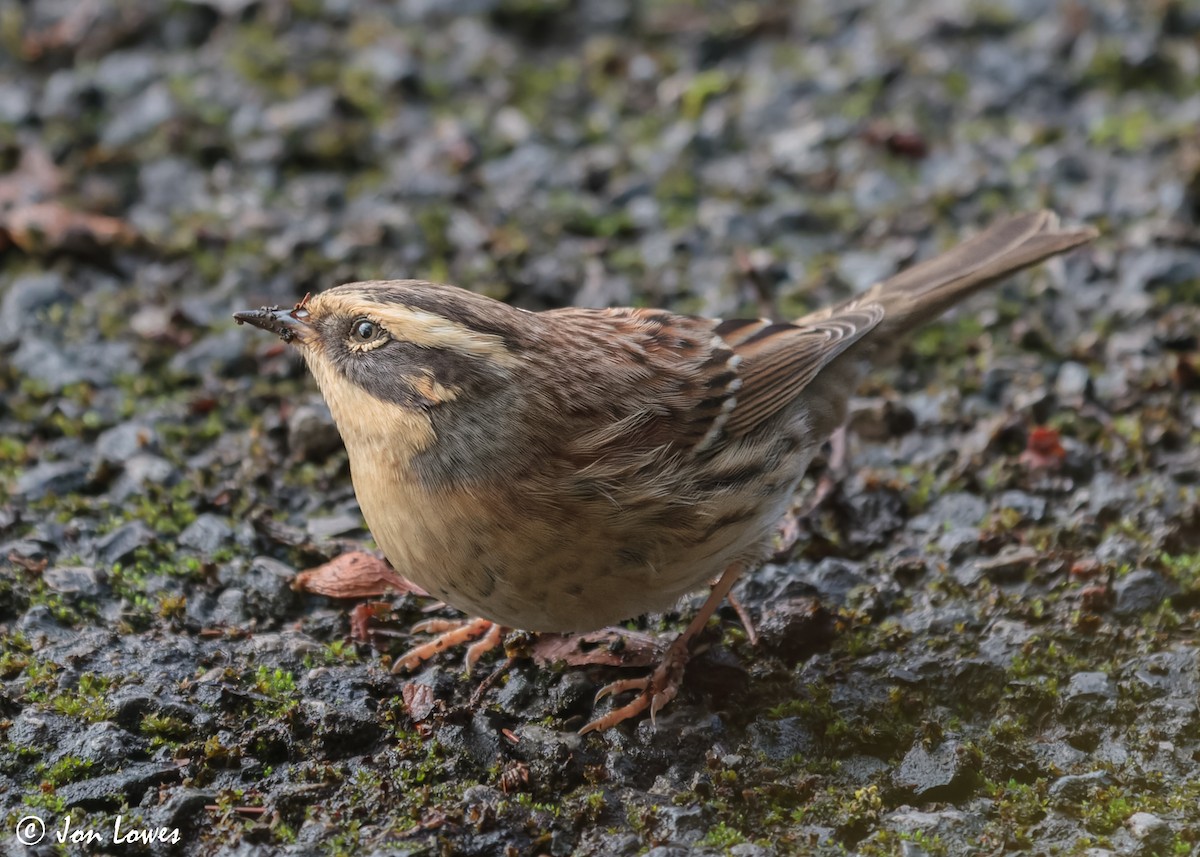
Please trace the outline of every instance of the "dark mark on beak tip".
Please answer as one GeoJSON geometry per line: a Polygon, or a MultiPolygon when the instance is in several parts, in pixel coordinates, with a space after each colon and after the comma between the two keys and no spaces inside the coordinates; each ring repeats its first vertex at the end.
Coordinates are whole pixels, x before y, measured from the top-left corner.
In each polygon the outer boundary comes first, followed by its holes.
{"type": "Polygon", "coordinates": [[[237,325],[247,323],[264,330],[277,334],[285,342],[289,343],[296,337],[297,329],[305,324],[296,314],[299,307],[287,310],[277,306],[262,306],[257,310],[238,311],[233,314],[237,325]]]}

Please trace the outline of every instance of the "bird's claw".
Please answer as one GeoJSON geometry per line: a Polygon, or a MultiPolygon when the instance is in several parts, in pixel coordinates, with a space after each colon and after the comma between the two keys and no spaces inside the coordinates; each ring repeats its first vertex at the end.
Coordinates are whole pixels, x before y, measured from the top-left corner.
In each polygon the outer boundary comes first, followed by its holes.
{"type": "Polygon", "coordinates": [[[682,682],[683,674],[688,658],[687,646],[671,645],[662,662],[651,675],[642,678],[621,680],[602,687],[596,695],[596,702],[607,696],[640,690],[639,695],[626,705],[595,719],[580,729],[579,734],[605,730],[649,710],[652,725],[656,725],[656,714],[677,696],[682,682]]]}
{"type": "Polygon", "coordinates": [[[441,619],[431,619],[420,622],[413,626],[412,631],[416,633],[431,633],[437,635],[430,641],[412,648],[396,659],[392,669],[393,673],[415,669],[423,662],[448,649],[474,641],[466,650],[466,665],[469,672],[482,655],[501,643],[503,628],[486,619],[478,618],[464,621],[456,621],[441,619]]]}

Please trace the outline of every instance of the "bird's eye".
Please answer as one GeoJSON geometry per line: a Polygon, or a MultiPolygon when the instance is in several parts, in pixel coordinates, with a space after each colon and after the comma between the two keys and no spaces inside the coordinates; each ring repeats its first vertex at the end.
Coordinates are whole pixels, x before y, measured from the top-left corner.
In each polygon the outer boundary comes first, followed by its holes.
{"type": "Polygon", "coordinates": [[[378,324],[366,318],[359,318],[352,323],[350,332],[352,340],[358,343],[367,343],[376,339],[380,333],[380,328],[378,324]]]}

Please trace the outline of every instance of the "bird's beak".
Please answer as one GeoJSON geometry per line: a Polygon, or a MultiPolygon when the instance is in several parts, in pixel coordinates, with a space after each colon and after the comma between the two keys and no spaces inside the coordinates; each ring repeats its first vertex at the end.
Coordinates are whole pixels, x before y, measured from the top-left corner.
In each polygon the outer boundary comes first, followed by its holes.
{"type": "Polygon", "coordinates": [[[313,332],[313,327],[309,320],[310,314],[301,303],[294,308],[288,309],[277,307],[261,307],[261,309],[236,312],[234,316],[238,324],[248,323],[278,335],[287,343],[298,339],[300,344],[304,344],[313,332]]]}

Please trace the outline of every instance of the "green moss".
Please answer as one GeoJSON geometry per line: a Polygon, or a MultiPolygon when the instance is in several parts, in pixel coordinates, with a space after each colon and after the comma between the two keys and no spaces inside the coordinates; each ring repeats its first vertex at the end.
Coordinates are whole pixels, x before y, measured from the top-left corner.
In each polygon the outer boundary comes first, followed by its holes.
{"type": "Polygon", "coordinates": [[[297,67],[289,53],[289,40],[278,39],[275,29],[265,24],[247,23],[238,27],[226,56],[226,62],[243,78],[279,98],[292,98],[303,92],[303,82],[293,69],[297,67]]]}
{"type": "Polygon", "coordinates": [[[258,666],[254,678],[254,691],[268,698],[258,703],[259,708],[273,716],[284,714],[295,706],[298,696],[295,678],[292,673],[280,668],[269,668],[265,666],[258,666]]]}
{"type": "Polygon", "coordinates": [[[914,334],[910,347],[913,353],[925,360],[944,362],[964,353],[984,334],[983,324],[977,316],[964,313],[953,320],[931,324],[914,334]]]}
{"type": "Polygon", "coordinates": [[[360,660],[359,654],[353,643],[342,640],[335,640],[327,643],[323,650],[324,659],[328,663],[352,663],[360,660]]]}
{"type": "Polygon", "coordinates": [[[191,734],[192,728],[190,724],[180,719],[167,715],[151,712],[144,717],[139,727],[141,733],[151,738],[151,746],[156,748],[162,746],[178,746],[180,742],[191,734]]]}
{"type": "Polygon", "coordinates": [[[729,91],[734,83],[729,73],[720,68],[704,70],[693,77],[682,96],[681,109],[683,117],[693,120],[698,119],[708,101],[729,91]]]}
{"type": "Polygon", "coordinates": [[[66,717],[89,722],[99,722],[113,719],[115,713],[105,697],[115,684],[114,679],[87,672],[81,675],[75,690],[63,692],[49,696],[45,703],[49,708],[66,717]]]}
{"type": "Polygon", "coordinates": [[[1167,577],[1176,583],[1182,595],[1189,596],[1200,594],[1200,552],[1173,555],[1163,551],[1158,558],[1158,564],[1167,577]]]}
{"type": "Polygon", "coordinates": [[[745,842],[746,838],[742,832],[725,824],[725,822],[720,822],[708,830],[703,838],[699,841],[698,845],[723,849],[727,849],[735,845],[745,842]]]}
{"type": "Polygon", "coordinates": [[[36,765],[34,770],[35,776],[40,777],[46,784],[56,787],[87,778],[94,764],[92,760],[87,760],[68,755],[50,765],[43,763],[36,765]]]}

